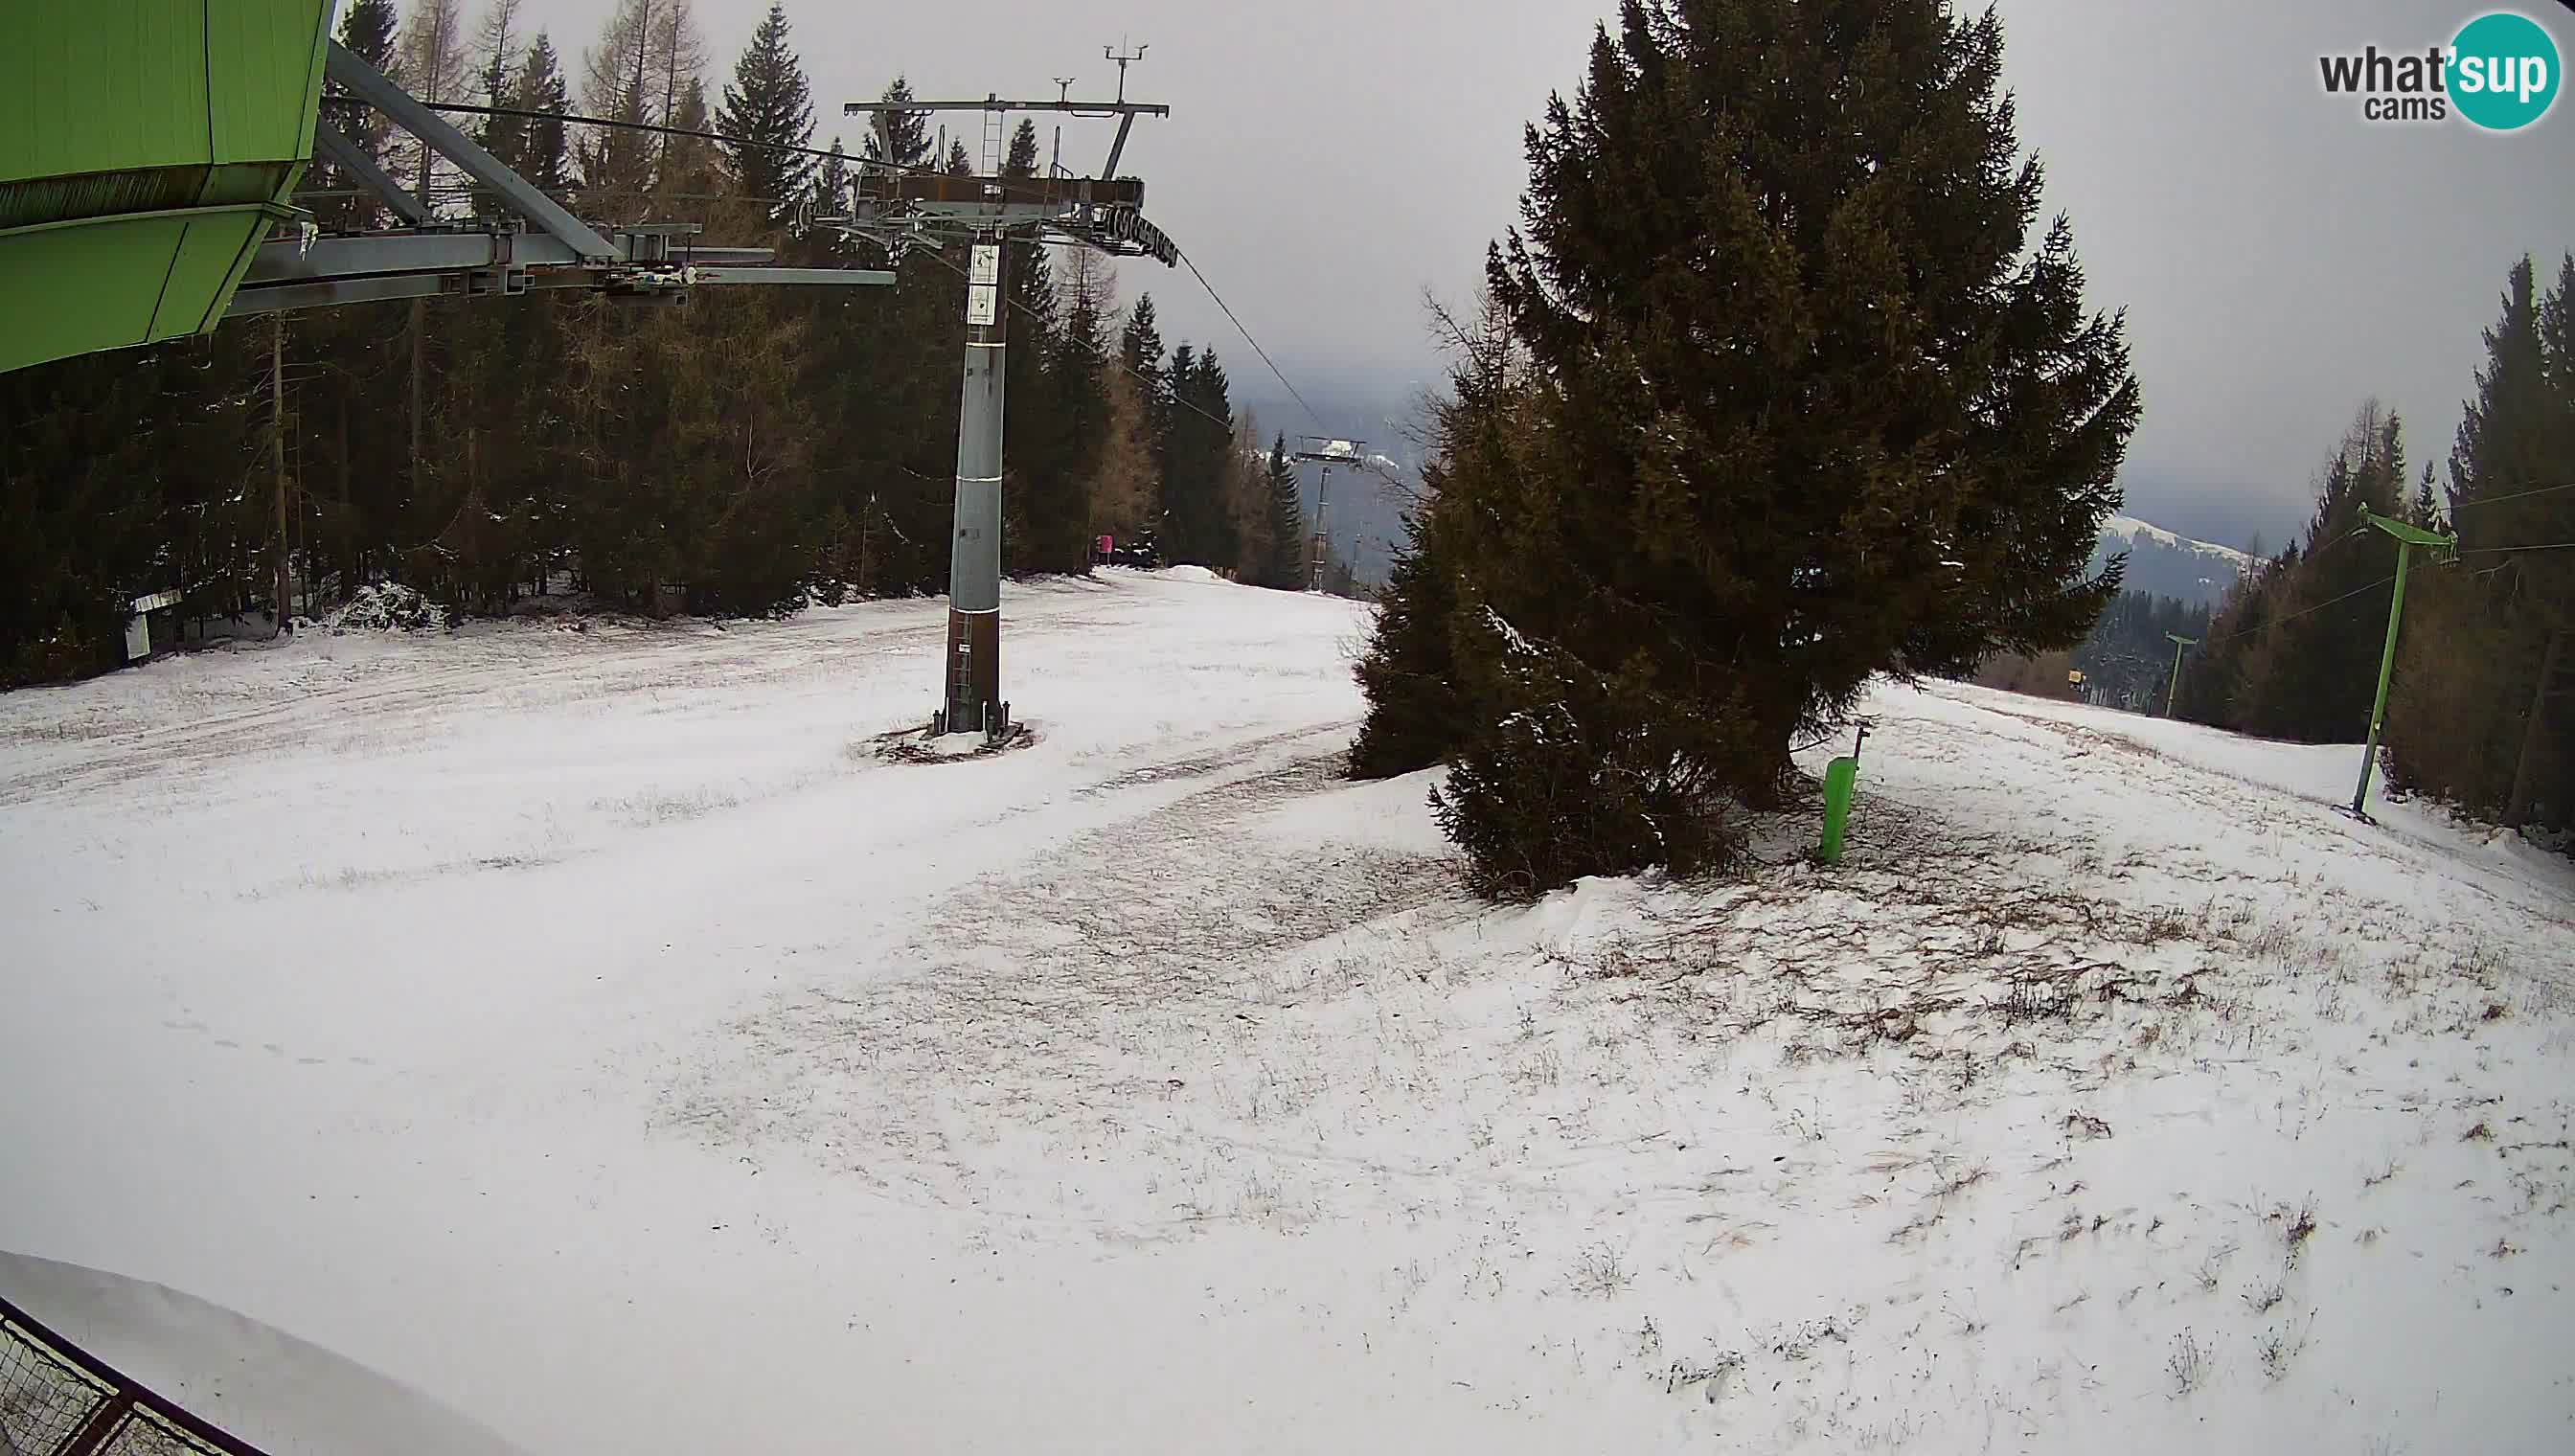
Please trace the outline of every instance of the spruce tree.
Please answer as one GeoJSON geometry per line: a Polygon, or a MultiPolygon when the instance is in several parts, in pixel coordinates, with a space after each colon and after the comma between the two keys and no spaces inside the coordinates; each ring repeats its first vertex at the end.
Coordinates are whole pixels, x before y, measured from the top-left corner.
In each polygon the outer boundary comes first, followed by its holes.
{"type": "Polygon", "coordinates": [[[1171,413],[1172,377],[1151,293],[1142,293],[1130,310],[1119,339],[1122,372],[1135,394],[1146,464],[1143,520],[1136,526],[1161,550],[1166,536],[1165,508],[1171,413]]]}
{"type": "Polygon", "coordinates": [[[773,223],[794,216],[804,199],[815,168],[811,158],[779,147],[809,147],[814,135],[814,115],[809,84],[790,41],[790,28],[783,2],[774,0],[736,64],[733,80],[724,87],[715,129],[730,139],[723,147],[731,176],[742,194],[760,203],[773,223]]]}
{"type": "MultiPolygon", "coordinates": [[[[2451,456],[2453,511],[2467,504],[2555,483],[2541,480],[2549,465],[2542,431],[2531,428],[2548,414],[2549,379],[2540,319],[2540,301],[2533,261],[2524,257],[2510,272],[2498,322],[2484,333],[2488,359],[2476,375],[2477,397],[2468,402],[2451,456]]],[[[2463,546],[2485,545],[2507,539],[2500,526],[2490,526],[2483,515],[2462,515],[2463,546]]]]}
{"type": "MultiPolygon", "coordinates": [[[[919,167],[929,160],[932,147],[929,113],[900,110],[882,114],[881,125],[870,129],[863,146],[862,156],[873,162],[889,162],[900,168],[919,167]]],[[[916,99],[906,77],[899,74],[885,89],[881,96],[883,102],[900,106],[916,99]]]]}
{"type": "Polygon", "coordinates": [[[1240,476],[1242,462],[1235,452],[1236,435],[1229,381],[1213,347],[1201,350],[1192,397],[1195,407],[1192,416],[1199,443],[1198,466],[1202,483],[1195,497],[1196,508],[1205,514],[1205,554],[1212,565],[1230,569],[1241,561],[1242,547],[1231,487],[1240,476]]]}
{"type": "Polygon", "coordinates": [[[339,35],[340,43],[377,70],[384,71],[392,65],[398,28],[398,13],[393,0],[352,0],[345,13],[339,35]]]}
{"type": "Polygon", "coordinates": [[[2117,572],[2084,578],[2139,405],[2119,319],[2086,314],[2070,228],[2061,217],[2036,236],[2042,172],[2019,152],[1995,15],[1960,20],[1934,0],[1832,7],[1781,0],[1626,1],[1617,36],[1597,35],[1587,85],[1530,131],[1525,223],[1490,260],[1489,287],[1536,366],[1562,459],[1529,488],[1531,515],[1510,532],[1551,531],[1555,569],[1491,586],[1596,669],[1642,654],[1677,712],[1742,720],[1736,785],[1757,794],[1794,737],[1845,711],[1872,674],[1960,672],[1994,651],[2034,653],[2078,642],[2116,588],[2117,572]],[[1782,74],[1804,77],[1796,107],[1767,104],[1782,74]]]}
{"type": "Polygon", "coordinates": [[[1185,341],[1173,349],[1160,395],[1164,405],[1158,416],[1158,537],[1166,563],[1205,564],[1209,554],[1199,512],[1189,498],[1200,486],[1195,445],[1198,433],[1192,426],[1197,360],[1196,347],[1185,341]]]}
{"type": "Polygon", "coordinates": [[[2503,821],[2515,827],[2534,820],[2559,829],[2575,827],[2575,732],[2565,728],[2574,712],[2562,683],[2575,666],[2575,563],[2561,544],[2575,541],[2575,253],[2562,255],[2555,285],[2541,302],[2540,327],[2544,363],[2551,388],[2531,426],[2543,474],[2557,489],[2500,506],[2526,508],[2506,518],[2518,535],[2501,555],[2511,568],[2509,611],[2525,635],[2537,639],[2540,649],[2522,719],[2520,743],[2503,821]]]}
{"type": "MultiPolygon", "coordinates": [[[[1420,504],[1406,519],[1406,540],[1381,591],[1368,645],[1354,672],[1368,709],[1348,758],[1353,777],[1376,778],[1418,771],[1457,754],[1470,743],[1469,691],[1476,673],[1459,645],[1479,646],[1489,625],[1480,611],[1466,611],[1475,591],[1464,577],[1460,521],[1495,481],[1520,473],[1530,464],[1540,423],[1526,355],[1512,346],[1506,321],[1487,295],[1479,315],[1463,320],[1439,316],[1454,353],[1448,395],[1430,406],[1430,451],[1421,468],[1420,504]]],[[[1588,771],[1573,765],[1576,779],[1588,771]]]]}
{"type": "Polygon", "coordinates": [[[1790,742],[1844,714],[1875,674],[1962,673],[1993,652],[2038,653],[2079,643],[2117,587],[2118,568],[2085,576],[2139,404],[2119,318],[2086,314],[2070,226],[2061,217],[2037,234],[2042,174],[2019,154],[1996,17],[1959,18],[1937,0],[1839,6],[1790,0],[1628,0],[1595,39],[1586,84],[1529,130],[1524,225],[1488,255],[1487,283],[1516,347],[1527,352],[1538,424],[1512,470],[1474,473],[1436,508],[1458,551],[1463,644],[1482,655],[1459,672],[1502,695],[1469,711],[1471,732],[1508,721],[1522,733],[1559,711],[1611,715],[1545,730],[1540,744],[1494,739],[1459,750],[1480,791],[1452,802],[1451,831],[1486,844],[1563,825],[1513,808],[1495,763],[1572,774],[1646,818],[1644,829],[1597,832],[1606,867],[1639,842],[1690,843],[1692,858],[1722,854],[1691,816],[1716,812],[1715,791],[1767,800],[1788,781],[1790,742]],[[1613,785],[1598,765],[1630,762],[1651,781],[1613,785]]]}
{"type": "MultiPolygon", "coordinates": [[[[699,136],[667,137],[654,189],[656,193],[703,208],[706,200],[724,191],[725,181],[722,147],[699,136]]],[[[669,124],[683,131],[705,133],[711,130],[712,118],[701,79],[689,77],[681,89],[669,124]]]]}
{"type": "Polygon", "coordinates": [[[1121,353],[1124,366],[1130,374],[1159,381],[1162,377],[1165,355],[1164,344],[1159,331],[1156,310],[1150,293],[1143,293],[1130,311],[1121,333],[1121,353]]]}
{"type": "Polygon", "coordinates": [[[970,177],[975,175],[974,163],[962,140],[953,140],[945,159],[943,170],[949,175],[959,177],[970,177]]]}
{"type": "MultiPolygon", "coordinates": [[[[1046,249],[1030,236],[1007,243],[1006,295],[1011,348],[1006,353],[1006,459],[1014,488],[1008,496],[1020,530],[1005,537],[1016,570],[1052,573],[1079,573],[1088,569],[1089,503],[1084,481],[1070,468],[1068,431],[1060,395],[1050,371],[1062,348],[1057,292],[1046,249]]],[[[1036,176],[1038,143],[1034,124],[1023,120],[1012,139],[1000,175],[1007,180],[1028,180],[1036,176]]]]}
{"type": "Polygon", "coordinates": [[[852,176],[841,137],[834,136],[828,149],[829,155],[816,165],[812,185],[812,198],[817,212],[826,216],[845,216],[851,205],[850,188],[852,176]]]}
{"type": "Polygon", "coordinates": [[[1061,322],[1049,357],[1047,374],[1060,433],[1061,471],[1082,508],[1080,561],[1090,563],[1090,539],[1104,532],[1101,473],[1113,424],[1108,374],[1110,366],[1107,312],[1114,280],[1113,265],[1089,250],[1075,250],[1064,262],[1065,273],[1059,281],[1061,322]]]}
{"type": "Polygon", "coordinates": [[[1214,352],[1183,343],[1172,354],[1169,385],[1170,400],[1162,458],[1162,545],[1167,561],[1202,565],[1217,570],[1233,570],[1242,552],[1229,492],[1233,475],[1231,453],[1235,430],[1227,377],[1214,352]]]}
{"type": "Polygon", "coordinates": [[[1306,586],[1307,571],[1300,487],[1283,433],[1276,439],[1267,467],[1270,558],[1262,584],[1282,590],[1300,590],[1306,586]]]}
{"type": "Polygon", "coordinates": [[[1397,554],[1373,620],[1368,646],[1354,673],[1368,709],[1348,754],[1348,770],[1354,778],[1373,779],[1413,772],[1436,765],[1460,741],[1464,706],[1450,636],[1456,616],[1457,594],[1451,561],[1436,548],[1436,511],[1416,514],[1407,521],[1407,542],[1397,554]]]}
{"type": "MultiPolygon", "coordinates": [[[[317,147],[307,185],[317,191],[349,194],[318,199],[313,210],[320,225],[333,231],[364,231],[380,226],[385,215],[380,203],[317,147]]],[[[390,68],[398,17],[390,0],[354,0],[343,15],[338,41],[380,71],[390,68]]],[[[318,124],[335,128],[380,165],[384,165],[389,123],[373,108],[356,104],[338,82],[326,82],[323,96],[349,104],[326,104],[319,109],[318,124]]]]}
{"type": "Polygon", "coordinates": [[[558,119],[569,112],[568,92],[558,56],[547,33],[541,30],[530,46],[514,90],[512,104],[521,109],[548,114],[528,120],[520,142],[519,170],[529,181],[549,195],[562,199],[573,187],[571,152],[566,123],[558,119]]]}
{"type": "Polygon", "coordinates": [[[1010,180],[1027,180],[1037,178],[1039,169],[1039,138],[1034,122],[1024,118],[1017,125],[1010,140],[1001,176],[1010,180]]]}

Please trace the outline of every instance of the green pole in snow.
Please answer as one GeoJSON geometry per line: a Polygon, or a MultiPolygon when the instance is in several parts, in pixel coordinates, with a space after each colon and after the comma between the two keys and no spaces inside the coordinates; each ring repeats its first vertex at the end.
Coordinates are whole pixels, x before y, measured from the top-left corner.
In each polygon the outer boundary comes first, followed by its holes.
{"type": "Polygon", "coordinates": [[[2167,701],[2167,719],[2177,718],[2178,681],[2185,649],[2189,646],[2196,645],[2198,640],[2185,639],[2168,633],[2168,639],[2177,645],[2173,670],[2167,701]]]}
{"type": "Polygon", "coordinates": [[[2399,636],[2411,549],[2417,545],[2442,550],[2455,550],[2456,538],[2426,531],[2374,514],[2363,505],[2360,513],[2363,523],[2385,532],[2399,541],[2399,559],[2375,698],[2368,725],[2365,756],[2351,809],[2355,815],[2366,818],[2364,802],[2371,782],[2399,636]]]}
{"type": "Polygon", "coordinates": [[[1858,731],[1852,755],[1834,758],[1828,765],[1824,781],[1824,826],[1817,857],[1824,864],[1840,863],[1846,817],[1854,794],[1858,754],[1867,732],[1864,726],[1858,731]]]}

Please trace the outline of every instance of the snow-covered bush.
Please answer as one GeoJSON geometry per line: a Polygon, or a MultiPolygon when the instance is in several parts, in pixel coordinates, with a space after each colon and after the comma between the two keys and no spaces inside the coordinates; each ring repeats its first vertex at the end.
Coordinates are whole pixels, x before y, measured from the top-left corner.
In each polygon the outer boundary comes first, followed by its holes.
{"type": "Polygon", "coordinates": [[[388,632],[416,632],[445,630],[450,618],[445,606],[427,600],[418,591],[398,583],[381,583],[361,587],[348,603],[325,619],[325,624],[335,635],[361,631],[388,632]]]}

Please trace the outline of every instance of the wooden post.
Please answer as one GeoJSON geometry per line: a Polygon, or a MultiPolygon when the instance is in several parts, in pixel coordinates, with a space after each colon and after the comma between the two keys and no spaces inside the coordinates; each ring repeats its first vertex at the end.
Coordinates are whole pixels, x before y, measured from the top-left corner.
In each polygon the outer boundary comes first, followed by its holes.
{"type": "Polygon", "coordinates": [[[415,500],[420,499],[424,384],[423,337],[425,330],[425,301],[416,297],[411,301],[409,321],[409,484],[415,500]]]}
{"type": "Polygon", "coordinates": [[[348,402],[345,384],[337,391],[336,428],[339,492],[339,518],[345,550],[339,561],[338,595],[344,599],[352,593],[362,570],[354,531],[351,526],[354,516],[351,510],[351,469],[348,434],[348,402]]]}
{"type": "Polygon", "coordinates": [[[2550,632],[2534,688],[2504,819],[2507,827],[2520,828],[2528,817],[2534,749],[2541,736],[2552,683],[2555,676],[2565,629],[2556,627],[2550,632]]]}

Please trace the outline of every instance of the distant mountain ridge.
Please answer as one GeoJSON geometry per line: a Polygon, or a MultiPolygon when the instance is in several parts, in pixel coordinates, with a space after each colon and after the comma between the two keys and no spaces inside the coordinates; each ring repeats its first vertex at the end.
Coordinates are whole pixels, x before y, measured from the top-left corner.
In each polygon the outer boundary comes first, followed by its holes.
{"type": "Polygon", "coordinates": [[[2196,604],[2217,605],[2227,589],[2256,562],[2245,553],[2215,544],[2187,538],[2133,517],[2115,514],[2105,521],[2092,564],[2096,568],[2115,553],[2127,552],[2128,560],[2123,589],[2173,598],[2196,604]]]}

